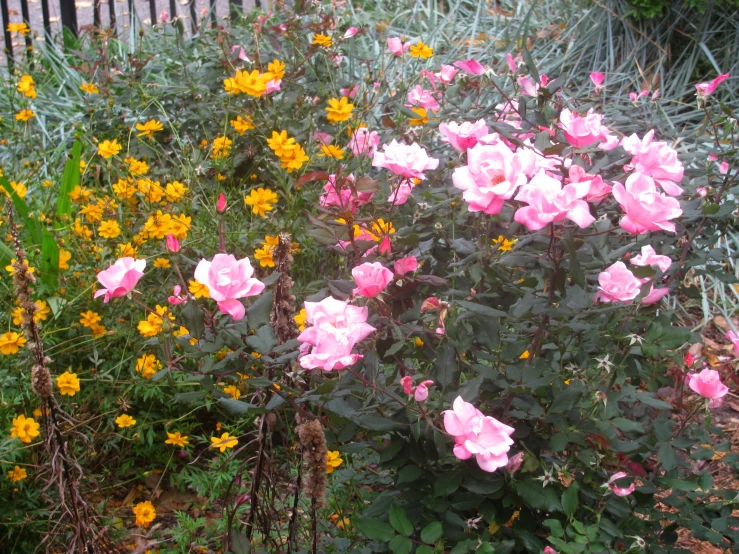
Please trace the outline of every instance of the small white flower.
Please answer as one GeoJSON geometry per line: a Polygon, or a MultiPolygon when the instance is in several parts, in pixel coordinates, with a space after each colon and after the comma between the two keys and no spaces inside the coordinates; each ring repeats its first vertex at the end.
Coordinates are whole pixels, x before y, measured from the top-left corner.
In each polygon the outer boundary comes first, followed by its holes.
{"type": "Polygon", "coordinates": [[[614,364],[609,360],[609,354],[607,354],[602,358],[594,358],[598,363],[597,367],[600,369],[605,369],[609,374],[614,364]]]}
{"type": "Polygon", "coordinates": [[[641,345],[642,344],[644,339],[640,336],[635,334],[631,334],[626,337],[627,338],[631,339],[630,340],[629,346],[633,345],[633,344],[637,343],[641,345]]]}

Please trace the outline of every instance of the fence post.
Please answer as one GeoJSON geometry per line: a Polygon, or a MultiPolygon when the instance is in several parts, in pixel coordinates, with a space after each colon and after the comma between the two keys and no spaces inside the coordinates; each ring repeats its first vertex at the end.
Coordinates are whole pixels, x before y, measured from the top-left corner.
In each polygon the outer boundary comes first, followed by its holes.
{"type": "Polygon", "coordinates": [[[117,21],[115,7],[115,0],[108,0],[109,12],[110,23],[110,27],[113,32],[114,36],[118,37],[117,28],[117,21]]]}
{"type": "Polygon", "coordinates": [[[243,0],[229,0],[229,19],[235,19],[243,15],[243,0]]]}
{"type": "Polygon", "coordinates": [[[51,32],[50,13],[49,9],[48,0],[41,0],[42,14],[45,36],[46,40],[51,40],[51,32]]]}
{"type": "Polygon", "coordinates": [[[157,14],[156,1],[154,0],[149,0],[150,12],[150,16],[151,20],[150,23],[153,27],[156,24],[157,20],[157,14]]]}
{"type": "Polygon", "coordinates": [[[74,37],[78,37],[78,26],[77,22],[75,0],[60,0],[60,13],[63,27],[66,27],[74,37]]]}
{"type": "Polygon", "coordinates": [[[13,69],[13,51],[11,34],[8,30],[8,24],[10,23],[8,5],[7,0],[0,0],[0,11],[2,11],[3,27],[5,47],[8,59],[8,67],[11,73],[13,69]]]}
{"type": "MultiPolygon", "coordinates": [[[[21,7],[22,17],[28,28],[30,29],[30,17],[28,4],[27,0],[20,0],[21,7]]],[[[29,32],[24,39],[27,50],[26,52],[27,56],[31,54],[29,49],[33,46],[32,45],[31,33],[29,32]]]]}

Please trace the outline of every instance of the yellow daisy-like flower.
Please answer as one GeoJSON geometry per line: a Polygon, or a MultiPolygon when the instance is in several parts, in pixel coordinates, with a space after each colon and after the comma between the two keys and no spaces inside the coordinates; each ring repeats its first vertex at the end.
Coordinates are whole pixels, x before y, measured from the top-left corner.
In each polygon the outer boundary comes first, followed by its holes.
{"type": "Polygon", "coordinates": [[[124,159],[124,163],[126,163],[129,167],[129,172],[134,176],[142,175],[146,174],[149,170],[148,164],[144,161],[139,161],[134,158],[129,156],[124,159]]]}
{"type": "Polygon", "coordinates": [[[274,80],[280,80],[284,78],[285,74],[285,64],[278,59],[274,59],[273,62],[268,64],[268,72],[274,80]]]}
{"type": "Polygon", "coordinates": [[[328,105],[325,109],[327,113],[327,118],[329,122],[336,123],[348,120],[351,116],[354,106],[354,104],[348,102],[348,98],[344,96],[339,99],[335,98],[328,99],[328,105]]]}
{"type": "Polygon", "coordinates": [[[421,40],[417,44],[410,46],[409,50],[410,56],[419,58],[427,59],[433,56],[433,49],[425,44],[421,40]]]}
{"type": "Polygon", "coordinates": [[[62,248],[59,249],[58,264],[58,270],[66,270],[70,269],[69,262],[72,256],[71,252],[68,251],[62,248]]]}
{"type": "Polygon", "coordinates": [[[409,124],[412,126],[418,126],[428,124],[429,120],[426,109],[419,107],[415,107],[410,109],[419,116],[418,117],[409,119],[409,124]]]}
{"type": "Polygon", "coordinates": [[[255,250],[254,257],[259,263],[261,267],[275,267],[275,263],[273,257],[273,253],[272,249],[268,247],[264,247],[255,250]]]}
{"type": "Polygon", "coordinates": [[[320,46],[327,47],[327,48],[332,46],[332,37],[328,35],[316,34],[312,40],[312,44],[320,46]]]}
{"type": "Polygon", "coordinates": [[[153,267],[158,268],[171,268],[171,264],[170,261],[164,258],[156,258],[154,262],[153,267]]]}
{"type": "MultiPolygon", "coordinates": [[[[15,274],[15,269],[13,265],[13,264],[17,263],[17,260],[13,258],[8,266],[5,267],[5,269],[11,276],[15,274]]],[[[23,265],[27,267],[27,271],[30,273],[34,273],[35,272],[35,268],[31,266],[29,266],[29,264],[28,260],[23,260],[23,265]]]]}
{"type": "Polygon", "coordinates": [[[156,511],[153,505],[150,501],[145,501],[137,504],[132,510],[136,517],[136,525],[142,527],[146,528],[153,522],[156,517],[156,511]]]}
{"type": "Polygon", "coordinates": [[[108,159],[118,154],[122,150],[122,146],[118,142],[117,140],[109,141],[110,140],[105,140],[98,145],[98,152],[103,158],[108,159]]]}
{"type": "Polygon", "coordinates": [[[121,230],[119,225],[117,221],[113,220],[106,220],[101,223],[98,229],[98,232],[101,237],[109,239],[113,239],[117,237],[121,234],[121,230]]]}
{"type": "Polygon", "coordinates": [[[141,377],[148,379],[157,373],[162,367],[161,362],[152,354],[144,354],[136,360],[135,370],[143,376],[141,377]]]}
{"type": "Polygon", "coordinates": [[[51,312],[51,310],[47,302],[43,300],[36,300],[34,303],[36,307],[36,311],[35,311],[33,316],[34,322],[38,323],[46,320],[51,312]]]}
{"type": "Polygon", "coordinates": [[[37,116],[32,110],[24,109],[15,114],[16,121],[21,121],[26,122],[37,116]]]}
{"type": "Polygon", "coordinates": [[[516,244],[517,240],[510,240],[506,238],[501,235],[500,234],[497,238],[492,240],[492,246],[498,245],[498,251],[502,252],[506,252],[512,250],[512,247],[516,244]]]}
{"type": "Polygon", "coordinates": [[[136,420],[129,415],[124,413],[117,417],[115,420],[116,425],[120,428],[125,428],[130,427],[136,424],[136,420]]]}
{"type": "Polygon", "coordinates": [[[421,338],[417,337],[414,339],[414,343],[416,347],[420,347],[419,348],[424,346],[424,342],[421,338]]]}
{"type": "Polygon", "coordinates": [[[133,246],[130,242],[122,243],[117,246],[116,250],[118,257],[130,257],[137,258],[137,248],[133,246]]]}
{"type": "Polygon", "coordinates": [[[247,131],[255,128],[253,121],[251,117],[247,116],[243,119],[240,115],[235,119],[230,121],[230,124],[239,135],[243,135],[247,131]]]}
{"type": "Polygon", "coordinates": [[[16,33],[26,37],[30,31],[30,29],[25,22],[20,23],[8,23],[6,30],[11,33],[16,33]]]}
{"type": "Polygon", "coordinates": [[[154,133],[163,130],[163,125],[161,121],[156,120],[152,119],[143,124],[138,123],[135,127],[138,132],[137,137],[147,136],[152,137],[154,133]]]}
{"type": "Polygon", "coordinates": [[[320,154],[317,155],[320,157],[328,157],[340,160],[344,158],[344,150],[341,148],[334,145],[322,145],[320,148],[320,154]]]}
{"type": "Polygon", "coordinates": [[[530,357],[530,353],[528,349],[527,348],[519,357],[519,359],[527,359],[530,357]]]}
{"type": "Polygon", "coordinates": [[[89,83],[82,83],[79,88],[84,92],[88,93],[89,94],[99,94],[99,90],[97,86],[95,84],[89,83]]]}
{"type": "Polygon", "coordinates": [[[13,438],[19,438],[24,443],[28,444],[32,442],[32,440],[40,434],[39,429],[41,425],[32,418],[26,418],[22,413],[15,418],[12,419],[11,436],[13,438]]]}
{"type": "Polygon", "coordinates": [[[66,371],[64,373],[57,377],[56,382],[61,395],[66,395],[73,397],[76,393],[80,391],[80,382],[76,374],[66,371]]]}
{"type": "Polygon", "coordinates": [[[245,196],[244,201],[246,205],[251,206],[253,213],[266,218],[266,212],[272,210],[278,201],[276,193],[270,190],[260,187],[249,192],[249,195],[245,196]]]}
{"type": "Polygon", "coordinates": [[[272,78],[271,74],[261,74],[257,69],[250,71],[237,71],[233,78],[228,78],[224,80],[224,88],[228,94],[237,95],[243,93],[257,98],[263,96],[266,92],[267,84],[272,78]]]}
{"type": "Polygon", "coordinates": [[[303,164],[308,162],[310,159],[306,154],[303,148],[299,144],[296,149],[289,154],[280,158],[282,168],[286,169],[288,173],[301,168],[303,164]]]}
{"type": "Polygon", "coordinates": [[[188,436],[184,436],[179,432],[171,433],[167,432],[168,439],[164,441],[165,443],[173,446],[181,448],[189,445],[188,436]]]}
{"type": "Polygon", "coordinates": [[[304,331],[306,327],[307,314],[305,308],[302,308],[293,318],[297,326],[299,331],[304,331]]]}
{"type": "Polygon", "coordinates": [[[97,338],[106,334],[107,332],[106,328],[104,326],[96,324],[89,329],[91,329],[91,333],[93,338],[97,338]]]}
{"type": "Polygon", "coordinates": [[[178,181],[173,181],[166,184],[165,189],[165,196],[169,202],[176,202],[180,200],[184,196],[188,189],[184,184],[178,181]]]}
{"type": "Polygon", "coordinates": [[[216,448],[220,450],[220,452],[225,452],[225,450],[235,447],[238,443],[238,439],[229,435],[229,433],[223,433],[220,438],[218,437],[211,437],[210,439],[212,443],[211,447],[216,448]]]}
{"type": "Polygon", "coordinates": [[[227,157],[229,155],[232,144],[231,140],[225,136],[221,136],[214,139],[212,145],[212,155],[213,159],[219,159],[227,157]]]}
{"type": "Polygon", "coordinates": [[[188,280],[188,289],[191,294],[196,298],[209,298],[210,294],[207,285],[201,283],[196,280],[188,280]]]}
{"type": "Polygon", "coordinates": [[[374,222],[372,223],[371,227],[372,233],[378,236],[374,239],[377,241],[380,241],[382,236],[387,235],[394,234],[396,231],[394,227],[392,222],[385,222],[383,218],[379,218],[374,222]]]}
{"type": "Polygon", "coordinates": [[[94,204],[88,204],[82,207],[79,214],[84,215],[86,221],[93,223],[101,221],[104,214],[104,207],[100,204],[96,203],[94,204]]]}
{"type": "Polygon", "coordinates": [[[22,75],[17,85],[17,91],[25,95],[26,97],[34,99],[37,97],[37,92],[36,92],[34,79],[29,75],[22,75]]]}
{"type": "Polygon", "coordinates": [[[234,385],[228,385],[223,388],[223,392],[231,396],[234,400],[238,400],[240,398],[241,394],[240,390],[234,385]]]}
{"type": "Polygon", "coordinates": [[[267,143],[270,149],[272,149],[276,156],[280,158],[291,155],[293,151],[299,147],[294,138],[288,136],[287,131],[283,130],[279,132],[273,130],[271,138],[267,138],[267,143]]]}
{"type": "Polygon", "coordinates": [[[16,465],[13,470],[8,471],[7,475],[7,479],[12,482],[18,482],[27,478],[27,472],[25,468],[21,468],[16,465]]]}
{"type": "Polygon", "coordinates": [[[328,451],[327,455],[326,468],[326,473],[330,474],[343,463],[343,459],[340,458],[340,451],[328,451]]]}
{"type": "Polygon", "coordinates": [[[23,335],[15,332],[7,332],[7,333],[0,335],[0,353],[7,356],[17,354],[19,351],[27,342],[23,335]]]}

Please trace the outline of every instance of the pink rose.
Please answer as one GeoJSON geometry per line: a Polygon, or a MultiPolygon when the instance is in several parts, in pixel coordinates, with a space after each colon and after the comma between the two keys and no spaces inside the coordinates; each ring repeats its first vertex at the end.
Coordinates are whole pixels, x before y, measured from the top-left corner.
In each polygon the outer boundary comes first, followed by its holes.
{"type": "Polygon", "coordinates": [[[739,336],[732,330],[731,330],[727,332],[727,337],[732,343],[735,355],[739,357],[739,336]]]}
{"type": "Polygon", "coordinates": [[[410,395],[412,394],[413,389],[412,378],[409,376],[405,376],[400,379],[400,383],[402,387],[405,394],[410,395]]]}
{"type": "Polygon", "coordinates": [[[177,253],[180,249],[180,245],[179,241],[175,235],[171,234],[167,234],[165,241],[165,246],[167,250],[172,253],[177,253]]]}
{"type": "Polygon", "coordinates": [[[383,151],[376,151],[373,157],[372,166],[385,168],[402,177],[411,178],[425,179],[424,171],[436,169],[440,160],[428,156],[426,150],[416,143],[408,145],[393,140],[390,144],[383,145],[383,151]]]}
{"type": "Polygon", "coordinates": [[[510,475],[514,475],[520,468],[523,462],[525,455],[526,454],[522,451],[509,458],[506,468],[510,475]]]}
{"type": "Polygon", "coordinates": [[[729,170],[729,165],[727,161],[722,161],[719,165],[719,173],[723,175],[724,175],[728,174],[729,170]]]}
{"type": "Polygon", "coordinates": [[[363,340],[377,329],[366,323],[369,310],[365,307],[356,307],[328,296],[320,302],[305,302],[306,320],[311,325],[298,336],[298,340],[304,343],[301,347],[303,354],[300,359],[301,366],[306,369],[318,368],[328,371],[349,367],[363,357],[359,354],[353,354],[352,350],[356,343],[363,340]]]}
{"type": "Polygon", "coordinates": [[[360,295],[369,298],[373,298],[379,295],[387,286],[393,278],[393,272],[383,266],[378,262],[372,263],[364,263],[352,269],[352,276],[358,287],[353,292],[354,295],[360,295]]]}
{"type": "Polygon", "coordinates": [[[378,250],[381,255],[388,255],[392,254],[392,250],[391,243],[389,236],[385,235],[380,242],[378,250]]]}
{"type": "Polygon", "coordinates": [[[387,44],[388,48],[392,54],[396,56],[400,56],[406,51],[410,48],[410,43],[403,43],[401,39],[397,37],[389,37],[387,40],[387,44]]]}
{"type": "Polygon", "coordinates": [[[512,198],[518,187],[525,184],[527,180],[525,175],[522,171],[520,160],[508,147],[501,143],[491,145],[477,144],[468,151],[468,165],[454,169],[452,180],[455,187],[463,191],[463,198],[468,204],[468,210],[472,212],[483,212],[487,214],[496,214],[500,213],[505,200],[512,198]]]}
{"type": "Polygon", "coordinates": [[[563,187],[561,181],[547,175],[545,171],[540,170],[529,183],[520,189],[515,199],[530,205],[518,209],[514,215],[514,220],[524,225],[532,232],[541,229],[550,223],[557,222],[568,219],[574,222],[581,228],[585,228],[596,220],[590,213],[588,205],[582,198],[586,196],[590,189],[589,183],[571,183],[563,187]]]}
{"type": "Polygon", "coordinates": [[[612,190],[612,186],[603,181],[601,175],[590,175],[581,167],[573,164],[569,169],[569,177],[571,182],[582,183],[588,182],[589,188],[585,200],[589,202],[599,202],[609,197],[612,190]]]}
{"type": "Polygon", "coordinates": [[[532,97],[538,96],[539,85],[532,82],[528,76],[520,76],[517,81],[519,85],[523,90],[523,94],[532,97]]]}
{"type": "Polygon", "coordinates": [[[349,98],[354,98],[359,91],[359,85],[354,85],[353,87],[349,88],[341,88],[340,90],[340,94],[349,98]]]}
{"type": "Polygon", "coordinates": [[[418,264],[417,260],[415,256],[409,256],[400,259],[395,262],[394,266],[394,270],[396,274],[400,275],[404,275],[409,272],[414,272],[418,269],[418,264]]]}
{"type": "Polygon", "coordinates": [[[598,277],[599,285],[599,290],[595,295],[595,301],[606,302],[630,302],[638,296],[643,283],[628,270],[624,263],[619,261],[615,263],[600,273],[598,277]]]}
{"type": "Polygon", "coordinates": [[[719,85],[730,77],[729,73],[720,75],[709,82],[703,82],[695,85],[696,91],[696,95],[700,98],[704,98],[711,95],[719,85]]]}
{"type": "Polygon", "coordinates": [[[439,72],[434,75],[443,83],[447,84],[451,82],[454,78],[459,70],[450,65],[446,65],[442,64],[439,72]]]}
{"type": "Polygon", "coordinates": [[[629,165],[635,171],[653,178],[669,196],[676,196],[683,193],[683,189],[677,185],[683,179],[684,167],[677,157],[677,152],[664,141],[653,141],[654,130],[650,130],[641,142],[636,134],[626,137],[622,141],[622,145],[625,150],[634,156],[629,165]]]}
{"type": "Polygon", "coordinates": [[[453,65],[458,68],[470,74],[475,75],[481,75],[485,70],[483,66],[476,60],[472,59],[468,59],[454,62],[453,65]]]}
{"type": "Polygon", "coordinates": [[[421,402],[426,401],[429,395],[428,386],[434,383],[432,380],[423,380],[416,388],[414,394],[414,398],[417,402],[421,402]]]}
{"type": "Polygon", "coordinates": [[[544,549],[544,554],[557,554],[557,551],[553,548],[549,546],[546,546],[544,549]]]}
{"type": "Polygon", "coordinates": [[[355,156],[367,155],[373,156],[379,144],[379,134],[375,131],[370,131],[364,127],[360,127],[353,131],[352,136],[348,144],[348,146],[354,155],[355,156]]]}
{"type": "Polygon", "coordinates": [[[618,496],[623,497],[627,496],[634,492],[635,488],[635,483],[632,482],[628,487],[622,488],[617,486],[615,482],[621,479],[628,477],[628,474],[624,472],[618,472],[611,476],[608,482],[608,485],[611,491],[618,496]]]}
{"type": "Polygon", "coordinates": [[[455,437],[454,455],[461,460],[469,459],[474,455],[479,466],[484,471],[492,472],[499,468],[507,466],[508,460],[507,453],[514,441],[509,436],[516,430],[489,416],[486,416],[472,405],[458,396],[453,403],[453,409],[444,411],[444,427],[446,432],[455,437]]]}
{"type": "Polygon", "coordinates": [[[632,234],[640,234],[650,231],[663,231],[675,232],[675,225],[670,221],[682,215],[682,210],[678,201],[659,192],[653,179],[640,173],[634,173],[627,178],[625,185],[618,183],[614,185],[612,193],[626,214],[620,221],[620,225],[623,229],[632,234]]]}
{"type": "Polygon", "coordinates": [[[598,72],[590,72],[590,78],[595,88],[595,92],[598,93],[604,88],[603,83],[605,78],[605,74],[598,72]]]}
{"type": "Polygon", "coordinates": [[[173,295],[168,297],[168,303],[172,305],[178,305],[187,302],[187,296],[181,296],[180,294],[182,289],[180,285],[175,285],[173,291],[173,295]]]}
{"type": "MultiPolygon", "coordinates": [[[[664,297],[669,294],[669,289],[665,287],[663,288],[654,288],[652,287],[649,292],[641,301],[642,305],[652,305],[658,302],[664,297]]],[[[641,280],[643,284],[649,280],[648,278],[641,280]]]]}
{"type": "Polygon", "coordinates": [[[439,124],[439,131],[443,136],[442,141],[448,143],[454,148],[459,151],[464,152],[473,147],[478,143],[478,139],[489,134],[489,130],[483,118],[473,123],[465,122],[459,124],[455,122],[443,123],[439,124]]]}
{"type": "Polygon", "coordinates": [[[266,89],[265,94],[269,94],[281,90],[281,79],[277,80],[273,79],[266,83],[266,89]]]}
{"type": "Polygon", "coordinates": [[[511,53],[507,53],[505,57],[505,60],[507,65],[509,69],[512,73],[516,73],[518,68],[517,59],[518,61],[518,55],[515,59],[511,53]]]}
{"type": "Polygon", "coordinates": [[[424,89],[419,85],[417,85],[408,92],[407,99],[410,104],[406,107],[418,106],[427,110],[437,111],[440,107],[438,102],[431,92],[424,89]]]}
{"type": "Polygon", "coordinates": [[[585,117],[580,117],[577,113],[573,112],[568,109],[563,109],[560,115],[560,121],[559,126],[563,129],[567,142],[575,148],[585,148],[597,142],[603,142],[598,146],[603,150],[611,150],[618,145],[618,139],[610,134],[610,130],[606,127],[602,125],[602,116],[590,110],[585,117]]]}
{"type": "Polygon", "coordinates": [[[112,297],[120,297],[128,295],[134,288],[142,276],[146,265],[146,259],[137,260],[131,257],[119,258],[111,267],[97,274],[97,279],[104,288],[95,291],[94,298],[104,295],[104,303],[108,303],[112,297]]]}
{"type": "Polygon", "coordinates": [[[709,406],[713,408],[721,405],[723,398],[728,392],[729,388],[720,382],[720,375],[718,371],[707,369],[703,369],[700,373],[694,374],[690,374],[685,378],[690,389],[707,399],[711,400],[709,406]]]}
{"type": "Polygon", "coordinates": [[[644,266],[656,266],[663,272],[667,271],[672,264],[672,260],[667,256],[657,254],[651,245],[646,245],[641,248],[641,254],[634,256],[631,260],[631,265],[644,266]]]}
{"type": "Polygon", "coordinates": [[[160,14],[160,15],[159,19],[161,23],[166,23],[169,19],[169,13],[166,11],[162,11],[160,14]]]}
{"type": "Polygon", "coordinates": [[[236,53],[238,50],[238,59],[249,62],[251,61],[246,54],[245,51],[243,47],[239,45],[236,45],[232,46],[232,54],[236,53]]]}
{"type": "Polygon", "coordinates": [[[227,199],[224,193],[221,193],[218,198],[216,207],[217,211],[217,213],[221,214],[225,212],[227,204],[227,199]]]}
{"type": "Polygon", "coordinates": [[[343,36],[344,39],[346,39],[354,37],[359,31],[359,29],[355,27],[349,27],[345,32],[343,36]]]}
{"type": "Polygon", "coordinates": [[[194,272],[195,279],[208,287],[211,298],[216,301],[220,311],[231,315],[234,321],[241,320],[245,314],[244,305],[238,300],[241,298],[258,295],[264,290],[265,286],[260,280],[252,278],[253,269],[248,258],[237,260],[232,254],[216,254],[212,261],[201,259],[194,272]]]}
{"type": "Polygon", "coordinates": [[[412,194],[413,186],[411,182],[406,179],[398,184],[390,194],[387,202],[396,205],[401,205],[405,204],[412,194]]]}
{"type": "Polygon", "coordinates": [[[350,210],[356,214],[359,206],[364,205],[371,201],[373,194],[360,192],[354,193],[352,186],[355,177],[351,174],[345,178],[340,187],[337,183],[335,174],[331,174],[323,188],[323,193],[319,200],[320,205],[327,208],[333,207],[337,207],[341,210],[350,210]]]}
{"type": "Polygon", "coordinates": [[[313,141],[317,143],[322,146],[330,144],[333,140],[333,136],[328,133],[323,132],[316,129],[313,134],[313,141]]]}

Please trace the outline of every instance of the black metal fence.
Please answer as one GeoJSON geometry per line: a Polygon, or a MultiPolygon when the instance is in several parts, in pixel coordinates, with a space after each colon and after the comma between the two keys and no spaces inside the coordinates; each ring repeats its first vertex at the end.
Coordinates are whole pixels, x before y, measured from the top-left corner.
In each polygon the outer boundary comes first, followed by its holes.
{"type": "MultiPolygon", "coordinates": [[[[40,35],[42,30],[38,26],[43,25],[43,40],[52,41],[53,24],[61,23],[61,27],[75,37],[79,36],[80,30],[78,12],[82,5],[92,9],[92,27],[98,29],[109,29],[115,36],[119,35],[124,27],[131,28],[146,22],[153,24],[160,20],[159,10],[167,11],[170,17],[180,17],[183,21],[190,19],[190,31],[195,34],[208,16],[212,26],[216,26],[218,18],[242,14],[245,9],[261,8],[261,0],[199,0],[203,8],[200,12],[200,20],[195,0],[119,0],[124,6],[122,11],[116,11],[116,0],[81,2],[79,7],[75,0],[35,0],[34,12],[29,10],[29,0],[0,0],[5,48],[8,63],[12,64],[14,51],[13,36],[8,27],[10,23],[26,23],[27,27],[40,35]],[[50,6],[58,15],[52,16],[50,6]],[[146,10],[149,16],[146,20],[146,10]]],[[[30,33],[24,37],[25,46],[30,47],[32,43],[30,33]]],[[[85,12],[85,18],[89,21],[89,14],[85,12]]]]}

